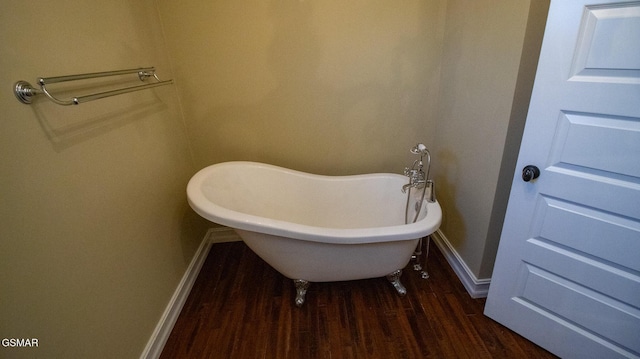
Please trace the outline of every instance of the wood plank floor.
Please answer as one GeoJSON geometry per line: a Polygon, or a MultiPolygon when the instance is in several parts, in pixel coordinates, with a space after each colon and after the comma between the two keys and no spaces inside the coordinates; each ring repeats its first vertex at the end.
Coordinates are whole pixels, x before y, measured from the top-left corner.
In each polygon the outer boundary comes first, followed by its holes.
{"type": "Polygon", "coordinates": [[[385,278],[329,283],[311,283],[304,306],[299,308],[294,305],[295,290],[291,280],[283,277],[258,257],[242,242],[214,244],[188,299],[165,346],[161,358],[420,358],[555,358],[551,354],[483,315],[484,299],[471,299],[436,246],[432,244],[429,262],[430,279],[424,280],[408,266],[401,277],[409,293],[404,297],[399,297],[385,278]]]}

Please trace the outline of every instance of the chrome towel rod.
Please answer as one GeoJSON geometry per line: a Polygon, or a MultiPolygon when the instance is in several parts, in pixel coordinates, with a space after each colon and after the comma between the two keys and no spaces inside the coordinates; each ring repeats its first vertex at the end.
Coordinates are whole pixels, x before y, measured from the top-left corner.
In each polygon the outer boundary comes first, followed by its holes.
{"type": "Polygon", "coordinates": [[[161,81],[156,74],[154,66],[153,67],[141,68],[113,71],[91,73],[72,75],[54,77],[38,78],[38,84],[40,89],[34,87],[29,83],[25,81],[19,81],[14,84],[14,92],[19,101],[26,104],[30,104],[35,95],[43,94],[56,104],[63,105],[77,105],[81,103],[117,95],[165,85],[172,84],[174,80],[169,80],[161,81]],[[132,74],[137,73],[139,79],[144,82],[148,78],[152,77],[157,81],[139,85],[87,95],[74,97],[67,100],[62,100],[53,96],[45,86],[55,83],[88,79],[121,75],[132,74]]]}

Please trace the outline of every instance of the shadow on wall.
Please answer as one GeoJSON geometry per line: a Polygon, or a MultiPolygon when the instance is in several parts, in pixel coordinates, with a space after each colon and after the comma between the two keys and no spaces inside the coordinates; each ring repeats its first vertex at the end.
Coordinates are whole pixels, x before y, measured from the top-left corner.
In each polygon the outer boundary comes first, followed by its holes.
{"type": "Polygon", "coordinates": [[[201,243],[207,232],[210,227],[215,226],[210,222],[203,218],[193,211],[186,201],[185,201],[183,206],[179,209],[184,214],[181,216],[180,231],[180,243],[184,260],[184,263],[188,264],[192,261],[194,254],[201,243]]]}
{"type": "Polygon", "coordinates": [[[416,89],[403,89],[402,65],[416,44],[404,40],[394,53],[393,80],[384,82],[372,77],[354,86],[333,87],[319,75],[323,51],[313,23],[313,2],[301,2],[289,3],[277,1],[270,4],[274,27],[274,36],[268,51],[268,66],[277,84],[275,89],[257,103],[245,105],[210,107],[202,121],[214,121],[216,126],[206,125],[210,132],[202,135],[216,145],[207,147],[206,159],[215,162],[243,159],[265,162],[314,173],[333,174],[361,173],[402,167],[392,155],[399,138],[407,138],[407,144],[417,137],[414,125],[401,122],[419,118],[424,114],[406,113],[414,110],[402,102],[402,94],[416,89]],[[368,156],[362,152],[372,147],[389,149],[389,156],[368,156]]]}
{"type": "Polygon", "coordinates": [[[458,178],[459,172],[458,161],[455,154],[447,150],[443,150],[438,152],[436,157],[438,161],[437,165],[441,168],[438,173],[435,179],[436,189],[436,194],[443,211],[443,218],[441,226],[441,231],[447,234],[447,238],[451,244],[457,247],[467,238],[467,232],[463,217],[456,207],[457,202],[455,188],[448,179],[453,179],[458,178]]]}
{"type": "Polygon", "coordinates": [[[49,101],[41,96],[37,98],[30,104],[39,123],[56,152],[60,152],[75,145],[102,135],[129,124],[167,110],[167,106],[156,96],[150,92],[143,96],[136,96],[131,105],[122,106],[122,96],[115,99],[102,99],[103,104],[89,103],[76,106],[60,106],[49,101]],[[109,106],[110,101],[120,101],[114,106],[109,106]]]}

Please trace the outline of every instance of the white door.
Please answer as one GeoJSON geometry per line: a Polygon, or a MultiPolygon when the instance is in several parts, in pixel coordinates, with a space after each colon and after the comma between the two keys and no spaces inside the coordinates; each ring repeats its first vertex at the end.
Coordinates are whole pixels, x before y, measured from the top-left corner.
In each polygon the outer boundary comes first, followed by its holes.
{"type": "Polygon", "coordinates": [[[531,102],[497,257],[485,310],[485,314],[561,357],[592,358],[640,357],[640,1],[602,0],[552,0],[531,102]],[[529,164],[538,167],[541,175],[528,183],[523,180],[521,170],[529,164]]]}

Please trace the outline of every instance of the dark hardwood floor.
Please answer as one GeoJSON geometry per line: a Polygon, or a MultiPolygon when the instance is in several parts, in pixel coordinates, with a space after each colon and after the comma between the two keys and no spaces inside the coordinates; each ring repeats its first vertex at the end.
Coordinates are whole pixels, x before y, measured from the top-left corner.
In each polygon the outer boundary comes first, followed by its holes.
{"type": "Polygon", "coordinates": [[[214,244],[188,299],[165,346],[161,358],[421,358],[555,358],[551,354],[483,315],[484,299],[471,299],[436,246],[432,244],[428,268],[431,278],[424,280],[408,266],[401,277],[409,293],[404,297],[400,297],[385,278],[329,283],[312,283],[303,306],[299,309],[294,303],[295,290],[291,280],[282,276],[258,257],[242,242],[214,244]]]}

